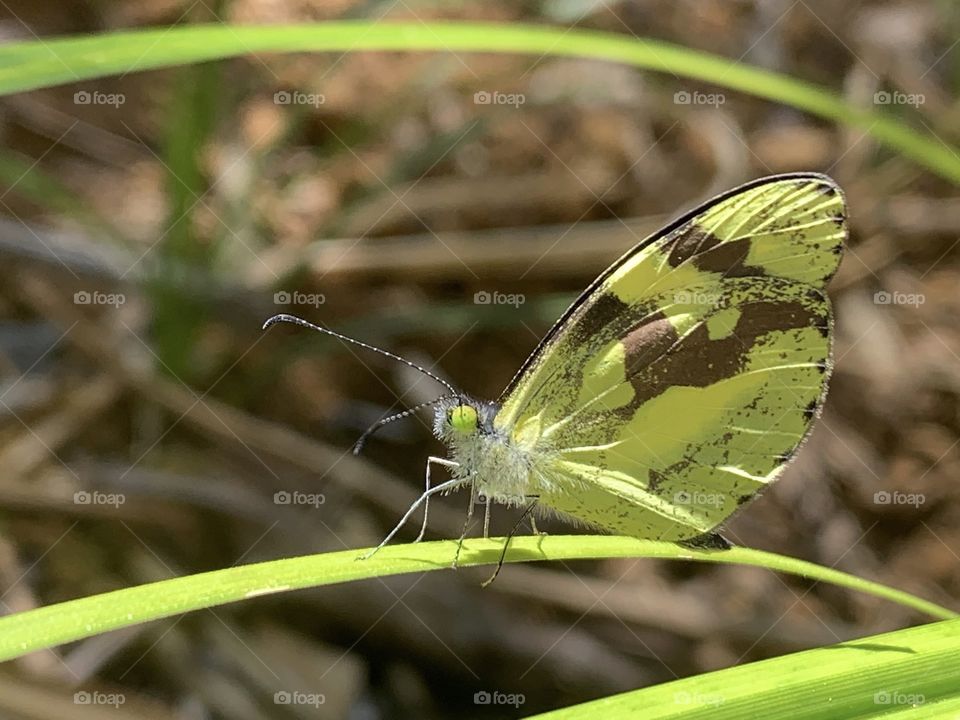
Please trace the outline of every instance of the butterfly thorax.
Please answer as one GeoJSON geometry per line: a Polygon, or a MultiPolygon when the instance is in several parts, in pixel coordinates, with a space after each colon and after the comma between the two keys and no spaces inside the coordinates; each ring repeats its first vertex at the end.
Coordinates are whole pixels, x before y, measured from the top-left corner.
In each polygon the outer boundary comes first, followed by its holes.
{"type": "Polygon", "coordinates": [[[462,396],[442,403],[435,410],[434,434],[447,445],[450,459],[459,465],[451,470],[454,478],[473,481],[477,493],[504,504],[513,505],[523,504],[528,496],[537,492],[533,479],[539,476],[537,456],[530,448],[514,442],[509,435],[496,427],[495,419],[500,407],[497,403],[476,401],[462,396]]]}

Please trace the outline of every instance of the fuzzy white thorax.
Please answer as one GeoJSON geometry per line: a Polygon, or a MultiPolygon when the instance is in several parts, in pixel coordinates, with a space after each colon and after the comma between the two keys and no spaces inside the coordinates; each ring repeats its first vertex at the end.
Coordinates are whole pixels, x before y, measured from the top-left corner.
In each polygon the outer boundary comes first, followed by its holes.
{"type": "Polygon", "coordinates": [[[467,481],[472,480],[477,492],[499,503],[518,506],[526,503],[529,496],[538,494],[542,485],[544,457],[533,449],[519,445],[506,433],[495,428],[494,419],[499,408],[496,403],[475,401],[464,396],[443,401],[435,407],[434,434],[448,446],[449,459],[459,464],[451,470],[453,477],[467,481]],[[474,408],[477,415],[476,427],[468,431],[455,428],[451,422],[451,412],[460,405],[474,408]]]}

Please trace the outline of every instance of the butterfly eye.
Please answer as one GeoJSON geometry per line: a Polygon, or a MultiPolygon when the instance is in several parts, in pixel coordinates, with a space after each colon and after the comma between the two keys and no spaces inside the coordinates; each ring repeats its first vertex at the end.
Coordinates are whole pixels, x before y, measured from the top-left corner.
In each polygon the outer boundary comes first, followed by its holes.
{"type": "Polygon", "coordinates": [[[448,415],[448,420],[453,429],[462,433],[470,433],[476,430],[478,426],[478,417],[476,409],[469,405],[460,405],[451,409],[448,415]]]}

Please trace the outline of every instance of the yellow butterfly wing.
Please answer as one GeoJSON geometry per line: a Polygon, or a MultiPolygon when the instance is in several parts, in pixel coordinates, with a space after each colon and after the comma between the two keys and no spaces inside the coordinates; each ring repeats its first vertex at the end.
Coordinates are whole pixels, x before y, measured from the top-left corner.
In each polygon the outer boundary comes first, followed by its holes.
{"type": "Polygon", "coordinates": [[[832,179],[813,173],[764,178],[715,198],[630,250],[597,279],[565,313],[505,390],[493,426],[536,458],[531,494],[538,494],[542,505],[590,524],[637,537],[679,541],[698,538],[710,532],[773,480],[801,443],[822,402],[830,369],[832,318],[824,287],[839,265],[846,234],[844,197],[832,179]]]}

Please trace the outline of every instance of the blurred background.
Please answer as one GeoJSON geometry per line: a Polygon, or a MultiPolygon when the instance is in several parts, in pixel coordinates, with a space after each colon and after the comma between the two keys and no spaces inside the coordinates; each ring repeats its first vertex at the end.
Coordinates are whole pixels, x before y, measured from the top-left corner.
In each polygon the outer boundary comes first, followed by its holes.
{"type": "MultiPolygon", "coordinates": [[[[837,314],[836,369],[824,416],[799,458],[777,484],[731,523],[725,534],[738,543],[830,565],[955,607],[960,561],[960,249],[960,199],[951,184],[878,146],[871,138],[780,105],[671,76],[581,60],[473,54],[379,54],[259,56],[54,88],[0,99],[0,610],[9,613],[146,582],[239,564],[376,544],[420,492],[426,455],[440,453],[425,415],[384,428],[357,460],[348,449],[372,420],[436,396],[435,385],[396,363],[296,328],[259,329],[270,314],[291,312],[410,357],[478,397],[494,399],[566,304],[610,262],[673,215],[746,180],[780,171],[815,170],[830,173],[847,192],[852,236],[849,251],[831,288],[837,314]]],[[[893,603],[752,568],[613,560],[506,567],[491,589],[479,588],[489,568],[406,576],[273,596],[131,628],[23,658],[0,667],[0,716],[12,718],[512,718],[681,677],[926,621],[893,603]],[[95,691],[124,698],[119,706],[83,702],[95,691]],[[281,692],[316,695],[317,702],[283,703],[281,692]]],[[[3,40],[202,22],[275,23],[354,18],[526,21],[656,38],[784,73],[829,88],[860,107],[883,110],[950,145],[960,142],[960,14],[952,2],[557,0],[524,3],[342,2],[8,2],[0,13],[3,40]]],[[[461,494],[434,503],[429,538],[458,536],[468,500],[461,494]]],[[[518,516],[500,508],[493,516],[493,533],[506,533],[518,516]]]]}

